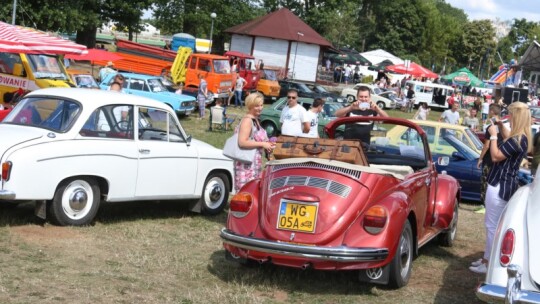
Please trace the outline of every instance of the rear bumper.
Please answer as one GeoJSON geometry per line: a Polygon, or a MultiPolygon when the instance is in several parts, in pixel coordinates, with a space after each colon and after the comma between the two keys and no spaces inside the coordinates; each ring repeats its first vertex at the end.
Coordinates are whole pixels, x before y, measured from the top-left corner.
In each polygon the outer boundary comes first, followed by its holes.
{"type": "Polygon", "coordinates": [[[540,303],[540,293],[535,292],[531,291],[519,290],[515,292],[513,296],[515,300],[512,302],[505,302],[506,297],[507,293],[507,288],[502,286],[494,285],[490,284],[482,283],[478,288],[476,292],[477,297],[481,300],[485,302],[492,303],[540,303]]]}
{"type": "Polygon", "coordinates": [[[13,200],[17,197],[16,196],[15,192],[7,190],[0,190],[0,200],[13,200]]]}
{"type": "Polygon", "coordinates": [[[343,262],[355,262],[378,261],[385,260],[388,256],[388,249],[384,248],[358,248],[342,246],[338,247],[320,247],[272,241],[239,235],[223,227],[221,231],[220,236],[226,244],[245,249],[272,254],[276,254],[285,256],[300,257],[324,261],[343,262]]]}

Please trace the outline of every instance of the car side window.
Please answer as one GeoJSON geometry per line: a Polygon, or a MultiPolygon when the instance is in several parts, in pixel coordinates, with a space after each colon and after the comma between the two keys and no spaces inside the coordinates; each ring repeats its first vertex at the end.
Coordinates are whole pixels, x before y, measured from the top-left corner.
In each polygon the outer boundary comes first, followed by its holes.
{"type": "Polygon", "coordinates": [[[192,57],[190,62],[189,64],[189,68],[192,69],[196,69],[197,58],[196,57],[192,57]]]}
{"type": "Polygon", "coordinates": [[[104,106],[97,109],[92,113],[83,126],[79,134],[84,137],[116,138],[129,139],[133,139],[133,131],[134,127],[133,116],[133,106],[129,105],[107,105],[109,106],[104,106]]]}
{"type": "Polygon", "coordinates": [[[209,60],[205,59],[199,58],[199,62],[198,69],[201,70],[209,72],[211,71],[210,62],[209,60]]]}
{"type": "Polygon", "coordinates": [[[169,124],[168,119],[169,113],[163,110],[154,108],[144,107],[139,107],[139,133],[138,135],[140,140],[164,141],[168,141],[168,134],[169,124]]]}
{"type": "Polygon", "coordinates": [[[460,131],[447,128],[441,128],[439,137],[438,144],[442,146],[446,146],[451,147],[451,145],[443,138],[446,136],[453,136],[460,141],[464,142],[467,146],[471,146],[463,139],[465,138],[463,132],[460,131]]]}
{"type": "Polygon", "coordinates": [[[286,101],[284,101],[275,108],[277,111],[282,111],[287,104],[286,101]]]}
{"type": "Polygon", "coordinates": [[[183,135],[173,116],[169,113],[169,141],[172,142],[185,142],[185,140],[183,135]]]}
{"type": "Polygon", "coordinates": [[[421,127],[427,135],[428,143],[431,146],[435,141],[435,134],[436,132],[435,127],[427,126],[421,126],[421,127]]]}
{"type": "Polygon", "coordinates": [[[140,79],[130,79],[131,82],[130,87],[131,90],[146,91],[148,91],[147,85],[146,85],[144,80],[140,79]]]}

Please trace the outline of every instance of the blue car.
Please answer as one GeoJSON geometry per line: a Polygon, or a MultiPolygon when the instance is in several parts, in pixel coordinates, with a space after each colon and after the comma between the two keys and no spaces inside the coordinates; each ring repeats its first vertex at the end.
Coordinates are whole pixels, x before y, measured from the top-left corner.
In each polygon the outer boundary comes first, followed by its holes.
{"type": "MultiPolygon", "coordinates": [[[[129,94],[141,96],[156,100],[166,104],[172,108],[178,115],[188,115],[195,110],[196,101],[194,97],[186,95],[169,92],[163,83],[160,77],[140,74],[119,72],[125,79],[123,85],[123,92],[129,94]]],[[[103,81],[99,85],[102,90],[107,90],[112,82],[114,77],[117,74],[108,74],[103,81]]]]}
{"type": "MultiPolygon", "coordinates": [[[[434,154],[432,155],[436,168],[437,172],[446,171],[447,174],[454,177],[459,181],[461,188],[461,195],[464,200],[480,201],[481,181],[481,177],[482,173],[481,169],[477,168],[477,163],[480,155],[454,136],[450,134],[442,137],[448,144],[455,149],[450,155],[446,154],[434,154]]],[[[527,184],[532,181],[532,176],[529,169],[519,169],[518,178],[520,185],[527,184]]]]}

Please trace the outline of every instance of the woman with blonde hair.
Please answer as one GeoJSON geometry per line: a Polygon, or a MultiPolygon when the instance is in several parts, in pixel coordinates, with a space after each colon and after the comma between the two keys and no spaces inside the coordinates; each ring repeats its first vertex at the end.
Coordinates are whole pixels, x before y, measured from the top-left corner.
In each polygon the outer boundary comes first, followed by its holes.
{"type": "Polygon", "coordinates": [[[235,180],[235,190],[237,191],[248,182],[252,180],[260,177],[262,170],[262,160],[263,150],[271,153],[276,144],[269,142],[266,131],[261,126],[259,119],[263,106],[264,97],[259,93],[252,93],[247,96],[245,103],[247,108],[247,112],[235,130],[238,134],[238,144],[241,149],[257,149],[253,161],[249,164],[238,161],[234,161],[235,180]]]}
{"type": "Polygon", "coordinates": [[[529,108],[525,103],[519,102],[514,102],[508,106],[510,126],[511,130],[506,129],[499,119],[495,118],[495,123],[488,128],[490,144],[490,153],[493,164],[487,178],[487,188],[485,202],[485,210],[486,244],[483,258],[472,263],[470,270],[477,273],[486,273],[488,260],[491,250],[494,236],[498,222],[503,211],[510,198],[516,191],[519,186],[517,176],[520,164],[526,155],[532,150],[531,123],[531,116],[529,108]],[[497,135],[499,129],[504,141],[499,147],[497,144],[497,135]]]}

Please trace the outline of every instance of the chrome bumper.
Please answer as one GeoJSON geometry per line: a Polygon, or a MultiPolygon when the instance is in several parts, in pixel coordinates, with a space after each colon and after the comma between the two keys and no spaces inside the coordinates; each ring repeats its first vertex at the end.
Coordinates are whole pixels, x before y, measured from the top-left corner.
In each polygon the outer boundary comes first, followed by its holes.
{"type": "Polygon", "coordinates": [[[14,192],[7,190],[0,190],[0,200],[14,200],[16,198],[16,194],[14,192]]]}
{"type": "Polygon", "coordinates": [[[338,247],[320,247],[303,245],[272,241],[238,235],[224,227],[221,231],[220,236],[226,244],[241,248],[260,252],[313,259],[324,261],[347,262],[379,261],[388,258],[388,249],[384,248],[354,248],[342,246],[338,247]]]}
{"type": "Polygon", "coordinates": [[[519,266],[510,264],[507,269],[508,275],[508,280],[507,287],[483,283],[477,288],[476,294],[479,299],[486,302],[493,303],[493,302],[500,303],[514,304],[521,303],[540,303],[540,293],[533,291],[521,290],[521,270],[519,266]]]}
{"type": "Polygon", "coordinates": [[[214,93],[214,99],[219,98],[227,98],[229,97],[229,93],[227,92],[224,92],[220,93],[214,93]]]}
{"type": "Polygon", "coordinates": [[[195,110],[195,107],[183,107],[185,108],[180,108],[174,111],[178,114],[182,114],[191,113],[195,110]]]}

